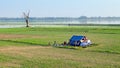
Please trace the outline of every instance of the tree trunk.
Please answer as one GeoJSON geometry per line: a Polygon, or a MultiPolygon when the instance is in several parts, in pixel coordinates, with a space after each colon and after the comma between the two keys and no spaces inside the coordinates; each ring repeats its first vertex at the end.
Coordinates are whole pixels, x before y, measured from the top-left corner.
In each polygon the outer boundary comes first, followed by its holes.
{"type": "Polygon", "coordinates": [[[29,15],[30,11],[27,13],[23,12],[24,18],[26,23],[26,27],[29,27],[29,15]]]}
{"type": "Polygon", "coordinates": [[[27,18],[26,21],[26,27],[29,27],[29,22],[27,18]]]}

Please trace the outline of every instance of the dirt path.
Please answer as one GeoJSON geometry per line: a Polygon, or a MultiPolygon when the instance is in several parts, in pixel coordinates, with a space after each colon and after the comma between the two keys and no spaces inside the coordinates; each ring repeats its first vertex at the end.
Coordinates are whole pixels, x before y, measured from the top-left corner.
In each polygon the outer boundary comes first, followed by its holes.
{"type": "Polygon", "coordinates": [[[46,48],[44,49],[49,48],[53,48],[50,46],[18,46],[20,47],[16,46],[10,46],[6,47],[0,47],[0,51],[5,51],[3,52],[8,51],[21,50],[26,50],[33,49],[37,49],[46,48]]]}
{"type": "Polygon", "coordinates": [[[45,38],[43,36],[37,35],[25,35],[13,34],[0,34],[0,39],[6,39],[19,38],[26,38],[30,37],[33,38],[45,38]]]}

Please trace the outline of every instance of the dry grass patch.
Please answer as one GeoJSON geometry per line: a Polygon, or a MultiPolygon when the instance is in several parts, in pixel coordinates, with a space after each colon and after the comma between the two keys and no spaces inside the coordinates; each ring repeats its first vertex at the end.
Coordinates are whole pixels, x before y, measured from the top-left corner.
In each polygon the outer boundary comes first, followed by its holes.
{"type": "Polygon", "coordinates": [[[17,34],[0,34],[0,39],[8,39],[21,38],[47,38],[45,36],[35,35],[23,35],[19,34],[21,35],[17,34]]]}
{"type": "MultiPolygon", "coordinates": [[[[35,50],[35,51],[40,49],[41,50],[41,49],[48,49],[51,48],[50,46],[43,47],[43,46],[19,46],[18,48],[17,46],[0,47],[0,52],[5,54],[10,54],[10,55],[21,55],[26,57],[31,57],[34,56],[34,54],[36,54],[37,52],[36,53],[32,53],[35,50]]],[[[39,53],[39,52],[38,53],[39,53]]]]}
{"type": "MultiPolygon", "coordinates": [[[[49,67],[49,65],[53,67],[54,65],[52,64],[55,64],[55,66],[62,65],[64,66],[65,64],[66,67],[70,67],[71,66],[68,65],[72,64],[76,66],[77,67],[98,67],[96,66],[102,67],[106,67],[110,65],[111,67],[118,66],[119,68],[119,63],[120,63],[118,59],[120,58],[119,54],[114,54],[114,55],[112,54],[92,52],[88,52],[86,49],[80,50],[64,49],[51,47],[49,46],[44,47],[42,46],[18,46],[20,47],[16,46],[10,46],[6,47],[0,47],[0,52],[5,55],[15,57],[11,60],[15,61],[14,60],[17,62],[11,62],[11,64],[14,68],[16,65],[16,67],[20,65],[20,66],[24,65],[26,66],[30,65],[28,66],[34,66],[35,68],[34,63],[35,65],[36,63],[39,68],[43,63],[49,67]]],[[[1,64],[4,66],[6,66],[8,65],[9,68],[9,62],[4,62],[6,63],[0,63],[1,64]]],[[[71,67],[72,68],[75,66],[73,66],[71,67]]]]}
{"type": "Polygon", "coordinates": [[[16,63],[11,62],[8,62],[4,63],[0,63],[0,67],[9,68],[11,67],[14,68],[12,67],[16,68],[20,68],[20,65],[16,63]]]}

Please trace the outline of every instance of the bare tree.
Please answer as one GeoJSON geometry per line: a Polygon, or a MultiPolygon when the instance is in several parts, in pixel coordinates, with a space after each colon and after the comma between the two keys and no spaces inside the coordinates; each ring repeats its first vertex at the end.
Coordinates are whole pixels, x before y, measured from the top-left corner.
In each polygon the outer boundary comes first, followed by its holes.
{"type": "Polygon", "coordinates": [[[30,11],[27,13],[23,12],[24,18],[26,23],[26,27],[29,27],[29,15],[30,11]]]}

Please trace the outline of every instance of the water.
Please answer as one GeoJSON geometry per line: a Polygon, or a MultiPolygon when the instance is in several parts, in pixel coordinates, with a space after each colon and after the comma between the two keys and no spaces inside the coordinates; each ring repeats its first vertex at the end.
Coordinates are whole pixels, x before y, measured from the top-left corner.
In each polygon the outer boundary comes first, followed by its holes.
{"type": "Polygon", "coordinates": [[[98,22],[87,22],[87,24],[120,24],[120,21],[106,21],[100,22],[96,21],[98,22]]]}
{"type": "MultiPolygon", "coordinates": [[[[31,22],[29,23],[31,27],[37,27],[42,26],[47,27],[45,26],[49,27],[47,26],[51,27],[54,26],[55,28],[56,25],[60,25],[65,26],[71,24],[107,24],[111,25],[116,24],[120,25],[120,21],[100,21],[102,22],[98,21],[93,21],[83,22],[73,21],[71,22],[31,22]]],[[[0,22],[0,28],[12,28],[19,27],[17,28],[21,27],[25,27],[26,25],[26,23],[24,22],[0,22]]]]}

